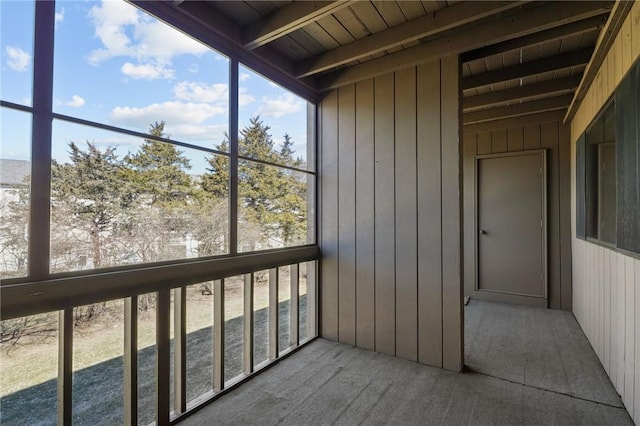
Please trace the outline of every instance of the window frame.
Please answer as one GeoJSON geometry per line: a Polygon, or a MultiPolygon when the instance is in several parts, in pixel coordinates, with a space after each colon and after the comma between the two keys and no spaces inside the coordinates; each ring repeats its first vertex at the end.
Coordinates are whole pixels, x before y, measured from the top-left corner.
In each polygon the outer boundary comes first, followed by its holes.
{"type": "MultiPolygon", "coordinates": [[[[637,119],[640,107],[640,60],[637,60],[584,132],[579,137],[576,146],[576,238],[598,245],[635,258],[640,259],[640,193],[636,192],[640,184],[640,123],[637,119]],[[616,172],[615,182],[616,204],[615,222],[616,226],[616,235],[615,242],[611,243],[589,235],[588,225],[589,207],[588,195],[589,177],[587,151],[588,147],[587,134],[597,121],[598,121],[612,104],[614,109],[615,152],[616,172]]],[[[596,212],[599,221],[600,211],[596,212]]],[[[600,183],[596,189],[600,192],[600,183]]],[[[598,203],[594,207],[599,210],[598,203]]]]}
{"type": "MultiPolygon", "coordinates": [[[[313,186],[307,202],[313,207],[308,210],[307,223],[313,234],[313,242],[293,247],[269,249],[239,254],[237,249],[238,163],[238,135],[239,63],[248,59],[232,49],[215,47],[196,30],[190,36],[229,58],[229,153],[159,136],[53,112],[54,36],[56,2],[35,2],[32,106],[22,105],[0,99],[0,107],[30,113],[32,121],[31,186],[29,228],[29,250],[26,276],[0,280],[2,319],[34,314],[110,298],[128,297],[135,294],[171,288],[177,281],[183,285],[207,279],[249,272],[256,269],[265,269],[285,261],[293,263],[317,260],[319,253],[317,242],[317,137],[317,100],[307,92],[301,93],[300,87],[289,88],[281,78],[274,81],[307,101],[307,143],[312,145],[312,157],[306,160],[314,164],[307,170],[263,162],[269,165],[286,168],[312,176],[313,186]],[[166,143],[224,156],[230,158],[229,231],[229,254],[210,256],[117,266],[80,271],[50,273],[50,245],[52,132],[53,119],[166,143]]],[[[160,5],[161,13],[153,13],[156,4],[132,2],[138,9],[159,19],[165,24],[184,31],[179,18],[176,25],[169,25],[164,5],[160,5]]],[[[247,65],[255,70],[255,61],[247,60],[247,65]]]]}

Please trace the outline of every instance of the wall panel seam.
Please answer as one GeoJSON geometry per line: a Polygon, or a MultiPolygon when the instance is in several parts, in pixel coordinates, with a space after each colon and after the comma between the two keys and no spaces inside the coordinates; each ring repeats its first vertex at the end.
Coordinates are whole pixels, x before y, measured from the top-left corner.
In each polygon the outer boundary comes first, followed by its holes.
{"type": "Polygon", "coordinates": [[[340,263],[339,258],[340,260],[340,211],[339,207],[340,193],[340,163],[339,146],[340,142],[339,138],[340,134],[340,92],[343,89],[338,89],[336,103],[336,151],[337,155],[336,174],[336,232],[337,236],[336,245],[336,296],[336,333],[337,341],[341,341],[340,330],[340,263]]]}
{"type": "MultiPolygon", "coordinates": [[[[358,265],[358,228],[357,224],[358,220],[358,204],[356,200],[354,200],[354,252],[353,256],[354,260],[354,328],[354,342],[356,347],[358,347],[358,265]]],[[[354,82],[353,109],[353,113],[354,121],[353,125],[354,133],[354,158],[353,156],[354,163],[352,169],[353,173],[354,191],[354,197],[355,199],[358,190],[357,185],[357,169],[356,167],[358,155],[358,150],[357,137],[358,133],[357,122],[357,116],[358,107],[357,103],[358,95],[358,85],[354,82]]]]}
{"type": "Polygon", "coordinates": [[[376,211],[376,193],[377,195],[376,186],[375,173],[376,165],[376,141],[377,135],[375,131],[376,127],[376,113],[375,115],[376,107],[375,103],[376,97],[376,80],[374,77],[372,85],[373,91],[372,97],[373,103],[372,114],[373,144],[372,142],[373,154],[373,202],[373,258],[374,262],[373,269],[373,335],[373,345],[374,351],[377,347],[376,311],[377,303],[377,290],[376,286],[377,280],[377,275],[375,265],[375,261],[377,253],[377,230],[375,225],[376,211]]]}
{"type": "Polygon", "coordinates": [[[439,105],[440,124],[439,127],[439,138],[440,183],[440,225],[440,261],[440,306],[442,307],[441,314],[441,322],[440,345],[442,365],[444,368],[444,356],[445,358],[444,347],[445,318],[444,309],[444,254],[443,256],[444,242],[443,227],[444,223],[443,214],[444,214],[443,203],[443,179],[442,175],[444,171],[443,158],[443,143],[442,139],[443,135],[443,126],[442,113],[443,105],[442,82],[442,60],[439,60],[438,73],[438,81],[440,82],[439,105]]]}
{"type": "Polygon", "coordinates": [[[418,121],[420,118],[418,112],[418,90],[419,78],[418,67],[414,66],[414,73],[415,89],[414,94],[415,116],[414,130],[415,138],[414,142],[415,146],[415,161],[414,165],[416,182],[415,187],[415,194],[414,194],[416,202],[415,207],[416,215],[415,220],[416,240],[415,244],[416,250],[415,254],[416,266],[415,275],[416,279],[415,283],[416,289],[416,310],[415,314],[416,328],[415,332],[416,336],[416,360],[420,361],[420,301],[420,287],[419,283],[420,277],[420,271],[419,267],[420,259],[419,255],[420,251],[419,230],[419,183],[418,140],[419,136],[418,129],[418,121]]]}
{"type": "Polygon", "coordinates": [[[394,232],[393,258],[394,262],[394,301],[393,305],[394,309],[394,356],[397,351],[397,337],[398,333],[395,331],[397,323],[397,281],[396,277],[397,271],[396,253],[397,253],[396,247],[397,241],[397,214],[396,203],[397,191],[395,174],[396,172],[396,137],[395,139],[397,123],[396,122],[396,72],[392,72],[393,90],[393,96],[392,105],[394,106],[393,137],[393,172],[394,204],[393,210],[394,232]]]}

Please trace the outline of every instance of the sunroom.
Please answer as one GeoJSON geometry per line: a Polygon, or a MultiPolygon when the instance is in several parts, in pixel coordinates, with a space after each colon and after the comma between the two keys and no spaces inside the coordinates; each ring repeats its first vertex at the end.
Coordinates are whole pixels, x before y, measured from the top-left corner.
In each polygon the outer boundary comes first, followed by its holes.
{"type": "Polygon", "coordinates": [[[636,1],[225,1],[101,1],[2,1],[1,7],[0,296],[0,422],[4,424],[342,424],[573,423],[632,424],[640,419],[640,255],[640,3],[636,1]]]}

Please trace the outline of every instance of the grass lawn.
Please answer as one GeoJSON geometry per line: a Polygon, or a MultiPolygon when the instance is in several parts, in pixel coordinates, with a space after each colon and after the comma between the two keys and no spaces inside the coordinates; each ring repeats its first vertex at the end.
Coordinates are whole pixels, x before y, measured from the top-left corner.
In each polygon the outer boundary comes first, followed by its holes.
{"type": "MultiPolygon", "coordinates": [[[[0,397],[49,381],[57,377],[58,357],[58,344],[56,335],[45,337],[24,337],[15,345],[4,343],[0,345],[0,397]]],[[[123,355],[124,349],[123,339],[124,329],[123,300],[108,301],[108,312],[83,324],[74,327],[74,355],[73,360],[74,372],[123,355]]],[[[202,294],[197,285],[187,287],[187,334],[212,326],[213,322],[213,296],[202,294]]],[[[225,280],[225,321],[243,316],[243,277],[233,277],[225,280]]],[[[139,313],[138,324],[138,349],[142,350],[155,345],[155,309],[139,313]]],[[[256,311],[268,307],[268,282],[256,280],[254,290],[254,308],[256,311]]],[[[282,268],[280,274],[279,301],[286,303],[289,299],[289,279],[288,268],[282,268]]],[[[306,294],[306,282],[303,274],[301,274],[300,296],[306,294]]],[[[57,313],[50,313],[47,320],[57,328],[57,313]]]]}

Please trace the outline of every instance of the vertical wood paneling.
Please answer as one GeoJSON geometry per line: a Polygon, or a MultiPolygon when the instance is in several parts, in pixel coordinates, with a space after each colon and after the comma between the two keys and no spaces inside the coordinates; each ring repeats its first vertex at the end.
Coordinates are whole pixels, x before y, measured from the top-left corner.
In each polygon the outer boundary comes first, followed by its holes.
{"type": "Polygon", "coordinates": [[[356,221],[355,198],[355,85],[349,85],[338,89],[338,100],[338,196],[338,281],[339,285],[338,290],[338,339],[342,342],[352,345],[356,342],[356,286],[355,264],[356,256],[355,245],[356,241],[355,228],[356,221]]]}
{"type": "MultiPolygon", "coordinates": [[[[625,72],[631,68],[632,62],[632,54],[631,27],[631,19],[626,19],[621,29],[622,41],[622,68],[625,72]]],[[[632,15],[629,16],[632,17],[632,15]]]]}
{"type": "Polygon", "coordinates": [[[473,184],[473,179],[468,178],[475,176],[475,159],[478,140],[478,133],[465,133],[463,139],[463,174],[464,178],[463,201],[463,215],[465,231],[464,236],[464,295],[471,297],[476,287],[476,282],[475,278],[476,272],[476,239],[477,231],[476,226],[475,203],[476,194],[473,184]]]}
{"type": "Polygon", "coordinates": [[[420,362],[442,367],[442,259],[441,244],[442,240],[441,217],[441,184],[440,89],[440,61],[435,61],[418,67],[417,82],[417,162],[418,242],[418,321],[419,327],[418,358],[420,362]]]}
{"type": "Polygon", "coordinates": [[[524,146],[523,133],[523,128],[520,127],[518,128],[507,129],[507,149],[509,152],[522,151],[524,146]]]}
{"type": "Polygon", "coordinates": [[[529,150],[540,149],[541,147],[540,128],[540,124],[536,125],[529,125],[524,127],[524,141],[523,145],[525,150],[529,150]]]}
{"type": "MultiPolygon", "coordinates": [[[[598,355],[601,360],[604,358],[604,294],[604,267],[600,267],[594,277],[596,281],[595,296],[596,308],[595,306],[596,318],[596,344],[598,348],[598,355]]],[[[604,265],[604,249],[600,247],[597,251],[597,265],[604,265]]]]}
{"type": "Polygon", "coordinates": [[[375,156],[376,162],[374,183],[375,183],[375,306],[376,313],[375,330],[376,350],[385,354],[395,355],[395,311],[396,307],[395,298],[395,209],[394,196],[395,190],[394,173],[394,113],[393,109],[394,89],[394,74],[389,74],[375,78],[375,156]]]}
{"type": "Polygon", "coordinates": [[[571,239],[572,235],[571,216],[571,201],[569,201],[574,199],[571,195],[571,145],[570,126],[563,124],[559,124],[558,156],[559,166],[559,219],[560,227],[559,231],[560,245],[560,273],[561,295],[560,299],[561,308],[565,310],[571,310],[572,306],[572,271],[571,264],[572,260],[571,239]]]}
{"type": "Polygon", "coordinates": [[[611,351],[610,340],[611,325],[610,316],[611,290],[611,283],[610,258],[608,250],[603,250],[603,259],[602,278],[603,296],[602,300],[603,310],[603,333],[602,331],[603,349],[602,364],[607,372],[610,371],[610,349],[611,351]]]}
{"type": "Polygon", "coordinates": [[[636,316],[634,341],[635,345],[634,374],[635,372],[634,389],[634,418],[637,422],[640,415],[640,325],[638,325],[638,316],[640,312],[640,261],[635,261],[635,307],[634,312],[636,316]]]}
{"type": "Polygon", "coordinates": [[[321,105],[321,161],[320,184],[322,196],[321,205],[321,245],[322,249],[321,272],[322,285],[320,289],[321,315],[321,334],[328,339],[337,340],[338,336],[338,157],[338,99],[337,92],[333,91],[326,96],[321,105]]]}
{"type": "Polygon", "coordinates": [[[625,310],[625,294],[626,290],[625,281],[625,268],[624,266],[625,260],[623,256],[615,256],[614,263],[617,273],[617,277],[618,299],[615,305],[618,316],[618,327],[616,331],[618,348],[618,384],[617,389],[620,394],[624,393],[625,389],[625,370],[624,366],[625,354],[625,323],[626,319],[625,310]]]}
{"type": "Polygon", "coordinates": [[[606,93],[609,94],[613,93],[615,87],[614,83],[615,79],[614,80],[615,74],[615,63],[614,59],[611,55],[607,55],[605,61],[606,66],[607,70],[606,87],[606,93]]]}
{"type": "Polygon", "coordinates": [[[637,322],[637,313],[640,308],[640,278],[638,274],[640,267],[640,261],[595,244],[576,239],[574,243],[574,314],[588,338],[616,389],[620,394],[629,413],[635,420],[640,415],[638,400],[637,384],[640,374],[638,370],[640,363],[640,331],[637,322]]]}
{"type": "Polygon", "coordinates": [[[375,222],[374,209],[374,167],[375,163],[374,152],[374,81],[370,79],[356,84],[356,192],[355,196],[357,213],[356,234],[356,340],[357,346],[370,350],[375,350],[375,287],[375,222]]]}
{"type": "Polygon", "coordinates": [[[634,343],[635,335],[635,269],[634,260],[625,256],[624,267],[625,296],[625,384],[623,398],[626,407],[632,417],[634,417],[634,409],[633,405],[635,401],[634,396],[635,372],[635,347],[634,343]]]}
{"type": "Polygon", "coordinates": [[[396,310],[396,356],[412,360],[417,360],[418,349],[417,298],[417,219],[416,180],[417,176],[416,167],[416,68],[410,68],[395,73],[395,143],[396,147],[395,162],[395,200],[396,220],[395,251],[396,273],[396,305],[402,308],[396,310]]]}
{"type": "MultiPolygon", "coordinates": [[[[613,56],[615,63],[615,75],[614,73],[615,87],[619,84],[622,79],[624,73],[623,66],[623,62],[622,55],[623,57],[622,40],[622,32],[620,32],[616,38],[613,45],[613,56]]],[[[593,111],[594,114],[593,117],[595,117],[595,111],[591,108],[587,108],[588,110],[593,111]]]]}
{"type": "Polygon", "coordinates": [[[459,93],[459,70],[460,64],[457,56],[452,56],[441,60],[441,101],[442,169],[442,243],[443,265],[442,274],[443,290],[443,366],[449,370],[460,371],[462,367],[464,345],[462,332],[463,324],[461,276],[462,272],[462,226],[461,203],[462,199],[460,140],[460,119],[459,96],[453,95],[459,93]]]}
{"type": "Polygon", "coordinates": [[[492,137],[491,132],[487,131],[488,132],[481,132],[477,134],[477,155],[490,154],[492,151],[492,137]]]}
{"type": "MultiPolygon", "coordinates": [[[[616,389],[621,395],[626,408],[636,423],[640,420],[640,329],[636,312],[640,309],[640,260],[629,257],[586,241],[573,238],[573,311],[599,356],[616,389]]],[[[575,150],[577,140],[618,86],[623,77],[640,54],[640,37],[633,37],[636,33],[640,35],[640,2],[635,2],[633,7],[599,71],[599,79],[589,89],[571,124],[572,150],[575,150]]],[[[575,199],[575,163],[572,157],[571,184],[571,199],[575,199]]],[[[572,227],[575,227],[575,212],[572,216],[572,227]]]]}
{"type": "Polygon", "coordinates": [[[492,131],[492,153],[498,153],[507,152],[507,130],[500,130],[492,131]]]}
{"type": "MultiPolygon", "coordinates": [[[[559,174],[558,167],[558,122],[542,123],[540,137],[541,143],[541,147],[547,149],[547,176],[548,182],[553,182],[553,184],[547,186],[547,226],[548,234],[547,238],[548,256],[548,281],[551,283],[560,283],[560,244],[559,221],[559,188],[557,183],[559,174]]],[[[549,296],[549,306],[558,309],[561,307],[561,289],[559,285],[550,285],[548,294],[549,296]]]]}
{"type": "MultiPolygon", "coordinates": [[[[619,314],[616,310],[610,309],[611,315],[610,341],[611,345],[610,354],[610,360],[608,373],[616,389],[618,389],[618,370],[617,372],[619,355],[618,351],[619,345],[617,336],[620,325],[618,320],[619,314]]],[[[609,260],[608,258],[610,276],[611,294],[611,298],[610,302],[612,307],[617,303],[619,290],[616,264],[614,263],[615,255],[612,251],[608,252],[609,260]]],[[[576,259],[577,263],[582,259],[576,259]]]]}
{"type": "MultiPolygon", "coordinates": [[[[462,270],[461,235],[460,139],[457,58],[451,58],[444,64],[438,61],[414,67],[340,88],[325,96],[320,108],[321,130],[320,157],[321,201],[321,233],[322,265],[321,289],[322,337],[425,363],[459,371],[462,366],[462,270]],[[441,75],[447,75],[441,86],[441,75]]],[[[487,133],[487,149],[491,152],[491,134],[487,133]]]]}
{"type": "Polygon", "coordinates": [[[640,5],[636,2],[633,7],[629,14],[629,18],[631,22],[631,41],[632,43],[631,48],[632,62],[640,55],[640,5]]]}

